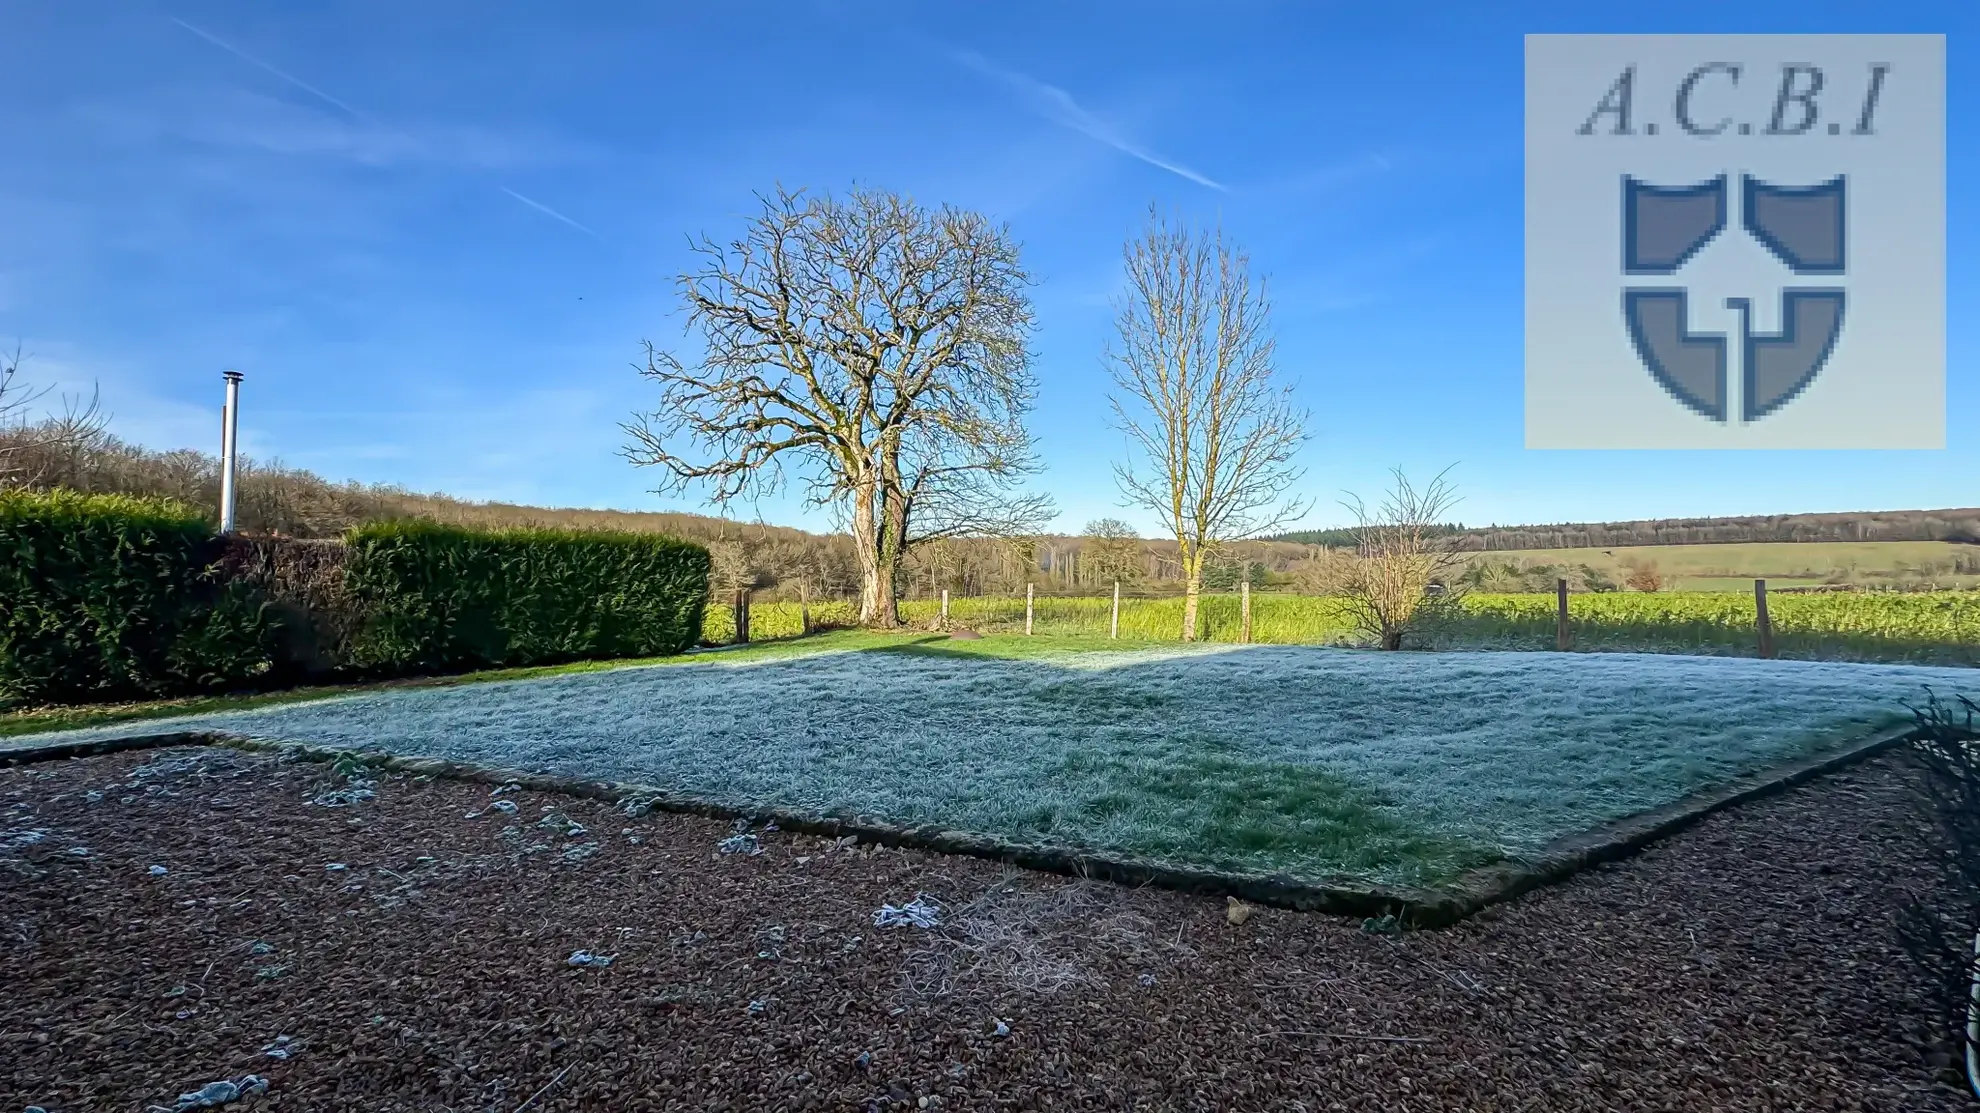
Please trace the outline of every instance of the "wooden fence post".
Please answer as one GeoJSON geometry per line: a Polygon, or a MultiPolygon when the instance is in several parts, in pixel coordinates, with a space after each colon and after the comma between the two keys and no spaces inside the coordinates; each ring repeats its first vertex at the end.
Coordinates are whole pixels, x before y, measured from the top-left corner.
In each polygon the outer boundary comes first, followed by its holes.
{"type": "Polygon", "coordinates": [[[1117,639],[1119,626],[1121,590],[1120,592],[1120,583],[1117,579],[1114,583],[1112,609],[1110,627],[1110,638],[1117,639]]]}
{"type": "Polygon", "coordinates": [[[1027,582],[1025,622],[1025,632],[1027,636],[1033,635],[1034,615],[1034,595],[1035,585],[1027,582]]]}
{"type": "Polygon", "coordinates": [[[750,640],[749,616],[750,602],[750,593],[748,589],[738,589],[734,603],[735,644],[747,644],[750,640]]]}
{"type": "Polygon", "coordinates": [[[1766,579],[1756,579],[1754,583],[1759,657],[1764,658],[1773,658],[1775,654],[1772,631],[1767,599],[1766,579]]]}
{"type": "Polygon", "coordinates": [[[940,614],[940,618],[946,623],[949,617],[950,610],[949,605],[949,596],[950,594],[948,589],[942,589],[941,593],[940,614]]]}
{"type": "Polygon", "coordinates": [[[1557,617],[1556,646],[1558,651],[1568,651],[1572,645],[1572,638],[1569,620],[1568,582],[1564,577],[1557,580],[1557,617]]]}
{"type": "Polygon", "coordinates": [[[1240,581],[1240,603],[1241,607],[1240,642],[1248,645],[1252,640],[1251,586],[1248,580],[1240,581]]]}

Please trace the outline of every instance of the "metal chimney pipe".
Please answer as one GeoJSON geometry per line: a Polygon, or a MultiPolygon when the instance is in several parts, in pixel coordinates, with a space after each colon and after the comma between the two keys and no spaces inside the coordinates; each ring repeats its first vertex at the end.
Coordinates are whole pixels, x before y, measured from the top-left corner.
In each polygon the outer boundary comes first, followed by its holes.
{"type": "Polygon", "coordinates": [[[227,370],[222,373],[226,383],[223,417],[220,504],[220,533],[225,534],[234,533],[236,526],[237,431],[239,408],[239,386],[243,376],[238,370],[227,370]]]}

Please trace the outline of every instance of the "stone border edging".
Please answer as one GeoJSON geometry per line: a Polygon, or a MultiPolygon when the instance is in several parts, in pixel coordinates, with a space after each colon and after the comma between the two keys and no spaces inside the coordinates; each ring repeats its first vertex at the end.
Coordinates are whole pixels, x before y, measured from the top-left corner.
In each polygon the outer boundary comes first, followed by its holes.
{"type": "Polygon", "coordinates": [[[1908,725],[1884,730],[1839,748],[1798,758],[1689,794],[1670,804],[1553,841],[1529,861],[1486,866],[1462,875],[1456,887],[1474,893],[1480,908],[1559,881],[1591,866],[1622,859],[1719,811],[1786,790],[1864,760],[1917,736],[1917,726],[1908,725]]]}
{"type": "Polygon", "coordinates": [[[1134,886],[1152,885],[1197,895],[1230,896],[1275,907],[1361,917],[1395,916],[1403,925],[1425,928],[1449,927],[1487,907],[1562,880],[1590,866],[1621,859],[1720,810],[1775,793],[1871,757],[1916,735],[1914,727],[1888,730],[1835,750],[1801,758],[1689,795],[1674,803],[1552,842],[1532,859],[1469,870],[1448,890],[1302,881],[1285,874],[1211,870],[1141,857],[1084,852],[1065,847],[1020,842],[932,825],[906,826],[864,816],[838,817],[801,813],[777,807],[746,808],[634,782],[605,781],[376,751],[347,751],[213,731],[170,731],[0,750],[0,767],[173,746],[212,745],[326,763],[353,752],[367,767],[499,786],[512,783],[527,789],[568,794],[612,804],[635,803],[654,810],[714,818],[771,822],[783,830],[986,859],[1031,869],[1134,886]]]}

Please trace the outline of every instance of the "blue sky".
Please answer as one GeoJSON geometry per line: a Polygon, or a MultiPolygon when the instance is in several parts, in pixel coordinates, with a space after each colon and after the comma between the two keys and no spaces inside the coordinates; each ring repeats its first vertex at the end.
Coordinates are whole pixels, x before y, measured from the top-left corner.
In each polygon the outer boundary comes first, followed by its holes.
{"type": "MultiPolygon", "coordinates": [[[[699,500],[650,494],[656,478],[623,462],[618,424],[653,394],[632,368],[643,340],[682,344],[672,280],[688,262],[686,236],[737,232],[757,189],[871,185],[974,208],[1010,223],[1036,281],[1041,477],[1069,529],[1122,508],[1107,467],[1122,445],[1107,425],[1101,348],[1111,332],[1121,244],[1152,203],[1225,226],[1273,281],[1282,368],[1313,415],[1304,489],[1321,503],[1308,524],[1333,524],[1342,489],[1377,494],[1391,465],[1425,474],[1455,462],[1465,522],[1526,522],[1975,504],[1973,301],[1974,48],[1980,5],[1890,1],[1666,1],[1649,21],[1593,12],[1586,3],[958,3],[490,4],[325,1],[308,5],[70,1],[0,6],[10,61],[0,72],[0,337],[32,354],[25,372],[70,387],[99,382],[118,433],[154,447],[215,446],[222,367],[245,370],[244,448],[330,475],[516,502],[700,510],[699,500]],[[1917,452],[1536,452],[1522,448],[1521,35],[1538,31],[1935,31],[1949,38],[1949,449],[1917,452]]],[[[731,512],[791,524],[826,523],[784,497],[731,512]]]]}

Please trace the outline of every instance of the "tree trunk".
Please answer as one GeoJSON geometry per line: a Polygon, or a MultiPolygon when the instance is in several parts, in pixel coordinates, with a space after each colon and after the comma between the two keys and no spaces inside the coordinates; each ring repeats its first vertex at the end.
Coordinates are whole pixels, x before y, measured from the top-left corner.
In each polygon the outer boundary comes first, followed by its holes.
{"type": "Polygon", "coordinates": [[[1202,560],[1200,556],[1193,560],[1184,558],[1185,592],[1182,638],[1188,643],[1197,640],[1198,623],[1201,586],[1202,560]]]}
{"type": "Polygon", "coordinates": [[[864,572],[865,581],[862,592],[862,620],[864,625],[881,628],[892,628],[900,625],[895,577],[898,558],[883,554],[871,569],[864,572]]]}
{"type": "Polygon", "coordinates": [[[873,626],[894,627],[901,625],[897,604],[896,571],[905,555],[909,512],[907,499],[902,489],[897,465],[891,458],[883,463],[881,470],[880,528],[878,533],[876,572],[879,590],[873,626]]]}
{"type": "Polygon", "coordinates": [[[877,482],[869,478],[856,488],[853,498],[851,530],[861,574],[861,590],[859,620],[861,625],[891,627],[899,624],[894,578],[896,556],[885,542],[876,510],[877,482]]]}

